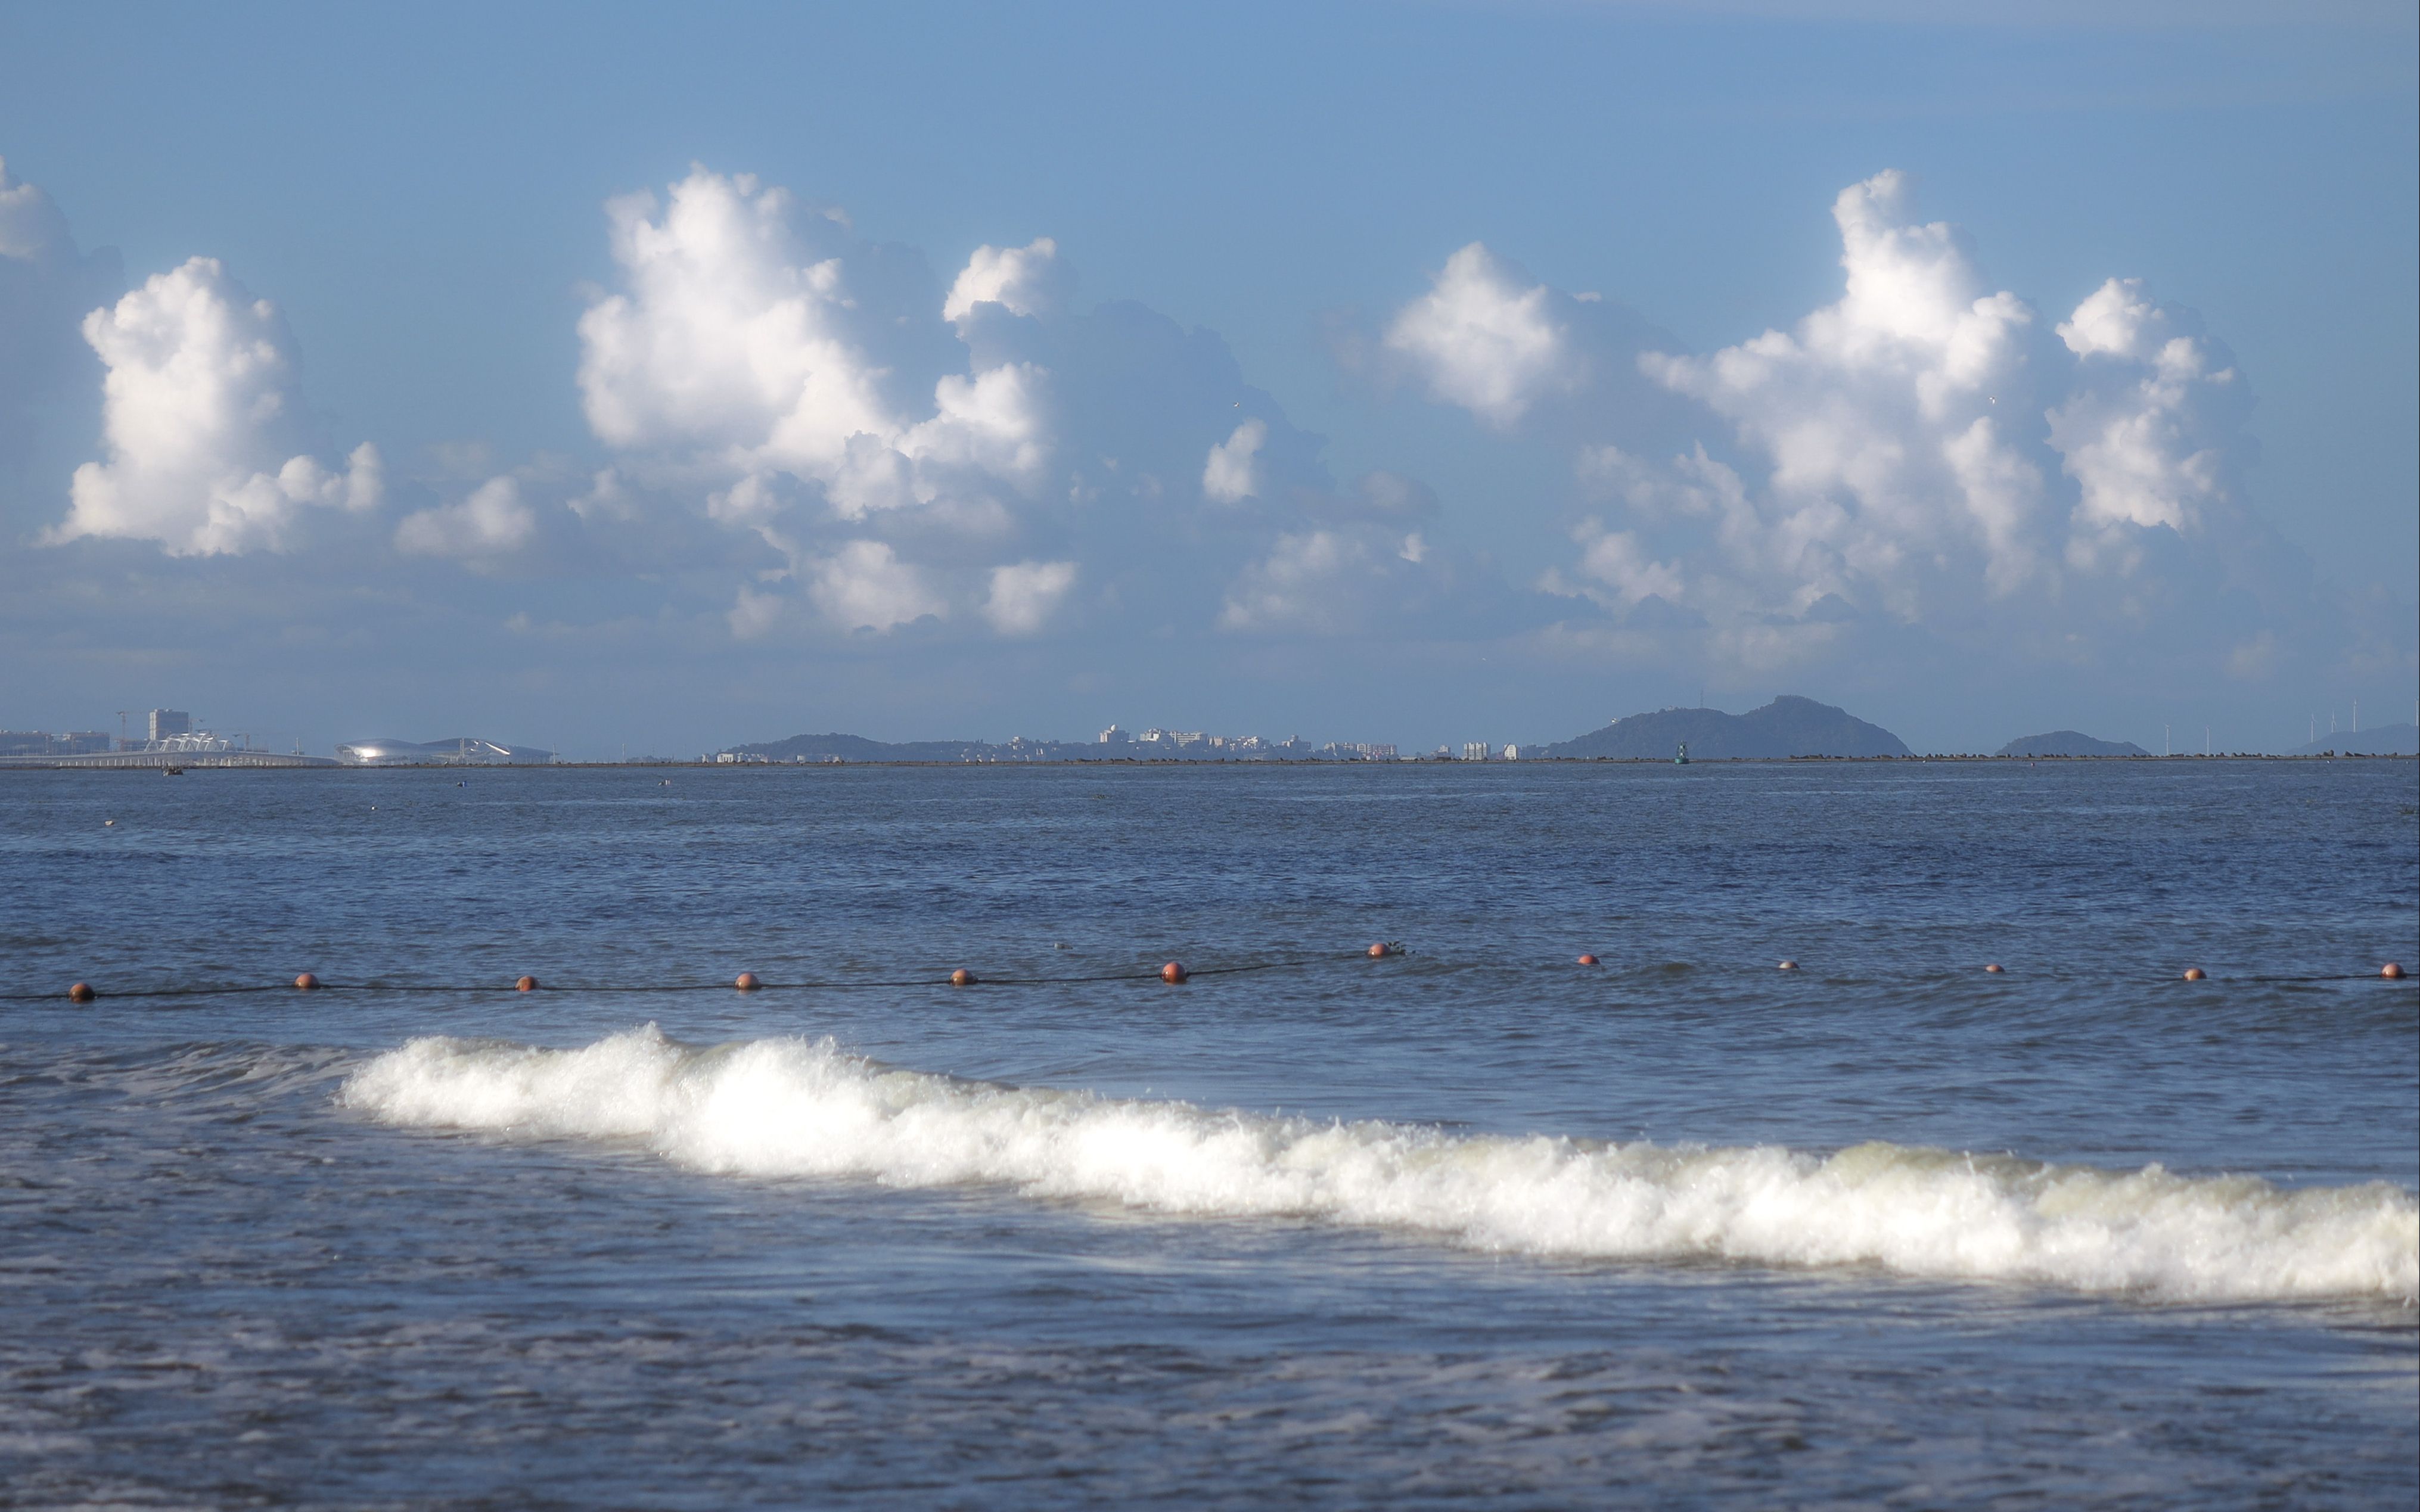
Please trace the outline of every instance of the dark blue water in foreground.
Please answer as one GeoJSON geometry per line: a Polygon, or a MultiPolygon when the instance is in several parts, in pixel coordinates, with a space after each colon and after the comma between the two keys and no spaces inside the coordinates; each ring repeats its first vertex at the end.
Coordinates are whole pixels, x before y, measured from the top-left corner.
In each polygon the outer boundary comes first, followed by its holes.
{"type": "Polygon", "coordinates": [[[2420,1354],[2411,1278],[2420,1171],[2420,1001],[2378,964],[2420,965],[2420,773],[2380,763],[712,770],[124,774],[0,773],[0,993],[42,995],[0,1004],[0,1503],[13,1506],[1429,1505],[2411,1506],[2420,1494],[2420,1354]],[[1173,957],[1202,969],[1310,963],[1193,980],[652,992],[755,971],[773,984],[1140,975],[1173,957]],[[530,971],[547,990],[132,996],[137,990],[279,983],[306,969],[333,982],[499,987],[530,971]]]}

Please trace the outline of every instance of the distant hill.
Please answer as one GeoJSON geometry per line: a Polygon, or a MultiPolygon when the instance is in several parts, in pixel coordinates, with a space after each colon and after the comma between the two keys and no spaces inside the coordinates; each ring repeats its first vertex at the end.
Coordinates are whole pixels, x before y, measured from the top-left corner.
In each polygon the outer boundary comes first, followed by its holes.
{"type": "Polygon", "coordinates": [[[2131,743],[2100,740],[2071,730],[2061,730],[2011,740],[1995,754],[2006,757],[2139,757],[2150,755],[2146,749],[2131,743]]]}
{"type": "Polygon", "coordinates": [[[2339,754],[2410,755],[2420,754],[2420,726],[2407,723],[2376,727],[2357,733],[2341,733],[2329,735],[2287,753],[2293,755],[2321,755],[2332,751],[2339,754]]]}
{"type": "Polygon", "coordinates": [[[1708,708],[1670,709],[1625,717],[1600,730],[1544,748],[1544,756],[1564,758],[1618,758],[1670,760],[1683,741],[1692,759],[1768,759],[1799,756],[1909,756],[1910,750],[1895,734],[1837,708],[1802,697],[1783,695],[1761,708],[1737,716],[1708,708]]]}

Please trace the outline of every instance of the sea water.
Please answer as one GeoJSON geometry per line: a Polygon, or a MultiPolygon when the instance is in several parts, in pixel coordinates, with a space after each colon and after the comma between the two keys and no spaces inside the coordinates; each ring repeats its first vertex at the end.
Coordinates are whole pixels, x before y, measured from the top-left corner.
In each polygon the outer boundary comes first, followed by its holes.
{"type": "Polygon", "coordinates": [[[2420,995],[2377,968],[2420,965],[2420,774],[2410,761],[671,769],[0,774],[0,1504],[28,1506],[1434,1505],[2412,1505],[2420,1476],[2420,995]]]}

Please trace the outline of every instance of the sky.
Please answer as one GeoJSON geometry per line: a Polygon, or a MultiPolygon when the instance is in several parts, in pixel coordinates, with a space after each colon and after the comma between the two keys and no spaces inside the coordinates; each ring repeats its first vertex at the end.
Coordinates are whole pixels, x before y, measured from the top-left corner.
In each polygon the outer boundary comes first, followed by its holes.
{"type": "Polygon", "coordinates": [[[1907,0],[1230,6],[74,6],[0,4],[0,727],[116,730],[119,711],[172,706],[276,746],[473,734],[610,760],[837,730],[886,739],[1087,737],[1109,723],[1404,745],[1560,740],[1640,710],[1804,695],[1840,704],[1928,750],[1981,750],[2054,727],[2180,748],[2285,749],[2336,722],[2409,720],[2420,690],[2420,44],[2408,3],[1918,5],[1907,0]]]}

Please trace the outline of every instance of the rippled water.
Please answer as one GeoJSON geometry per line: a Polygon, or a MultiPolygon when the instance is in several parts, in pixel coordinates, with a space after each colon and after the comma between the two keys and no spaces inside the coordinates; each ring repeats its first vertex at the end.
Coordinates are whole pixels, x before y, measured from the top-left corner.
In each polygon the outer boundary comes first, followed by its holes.
{"type": "Polygon", "coordinates": [[[2420,775],[2409,762],[1273,768],[556,771],[0,775],[0,1489],[7,1505],[1420,1505],[1489,1495],[1513,1504],[2410,1504],[2420,1492],[2420,996],[2378,964],[2420,964],[2420,775]],[[268,986],[309,969],[341,989],[142,996],[147,990],[268,986]],[[1171,957],[1205,973],[1175,988],[1148,977],[1171,957]]]}

